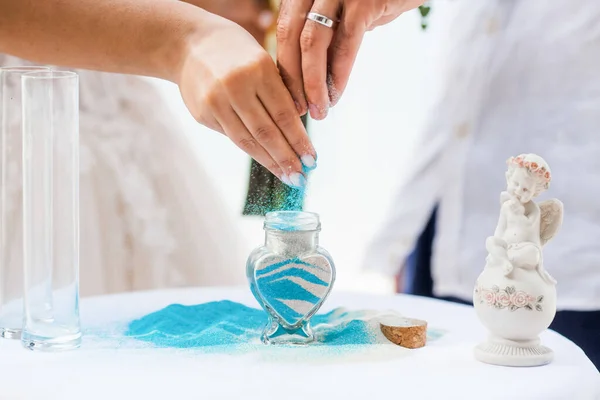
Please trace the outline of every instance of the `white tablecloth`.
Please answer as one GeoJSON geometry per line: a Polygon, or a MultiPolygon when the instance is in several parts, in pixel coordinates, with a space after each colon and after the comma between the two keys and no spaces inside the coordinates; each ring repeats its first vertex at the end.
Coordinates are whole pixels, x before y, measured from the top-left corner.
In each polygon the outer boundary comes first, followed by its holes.
{"type": "MultiPolygon", "coordinates": [[[[472,348],[487,335],[470,307],[411,296],[374,296],[334,293],[326,303],[322,311],[341,306],[354,309],[393,309],[406,316],[427,320],[431,328],[448,330],[444,336],[417,350],[406,350],[406,356],[393,358],[363,356],[362,360],[305,362],[280,362],[251,355],[201,354],[168,349],[98,348],[86,341],[80,350],[61,353],[36,353],[23,349],[18,341],[0,340],[0,399],[207,399],[358,399],[511,399],[543,400],[560,399],[600,399],[600,375],[581,350],[574,344],[551,330],[542,334],[542,342],[555,350],[555,361],[548,366],[532,368],[509,368],[486,365],[473,359],[472,348]]],[[[194,304],[215,300],[227,299],[257,306],[248,290],[218,289],[184,289],[126,294],[84,299],[81,305],[83,324],[89,326],[136,318],[173,303],[194,304]]],[[[301,352],[302,348],[291,350],[301,352]]]]}

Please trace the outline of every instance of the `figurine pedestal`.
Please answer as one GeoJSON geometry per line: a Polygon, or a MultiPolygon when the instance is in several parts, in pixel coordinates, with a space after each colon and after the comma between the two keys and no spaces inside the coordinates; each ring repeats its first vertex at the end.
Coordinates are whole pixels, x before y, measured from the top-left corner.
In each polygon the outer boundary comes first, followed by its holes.
{"type": "Polygon", "coordinates": [[[538,339],[527,341],[512,341],[504,339],[490,337],[487,342],[482,343],[475,347],[474,352],[475,358],[480,361],[489,364],[512,367],[527,367],[540,366],[548,364],[553,360],[554,355],[553,351],[549,348],[540,344],[540,340],[538,339]]]}

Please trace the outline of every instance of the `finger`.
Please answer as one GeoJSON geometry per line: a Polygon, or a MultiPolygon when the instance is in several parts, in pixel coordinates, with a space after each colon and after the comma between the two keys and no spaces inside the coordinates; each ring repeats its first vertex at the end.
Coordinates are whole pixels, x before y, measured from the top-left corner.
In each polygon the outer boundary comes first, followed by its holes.
{"type": "Polygon", "coordinates": [[[367,31],[371,31],[377,27],[388,24],[394,20],[399,16],[391,14],[390,15],[386,15],[378,19],[372,23],[370,25],[367,29],[367,31]]]}
{"type": "Polygon", "coordinates": [[[242,150],[280,179],[286,183],[281,169],[278,164],[257,141],[249,132],[236,113],[229,105],[219,113],[219,124],[222,124],[228,137],[242,150]]]}
{"type": "Polygon", "coordinates": [[[277,24],[277,60],[279,71],[285,85],[292,96],[299,115],[303,115],[307,112],[308,106],[304,92],[302,72],[302,67],[300,43],[300,36],[305,23],[306,17],[312,5],[313,0],[283,0],[281,4],[277,24]]]}
{"type": "Polygon", "coordinates": [[[394,20],[403,13],[419,5],[424,1],[420,0],[413,0],[406,2],[395,2],[386,7],[386,11],[368,26],[367,30],[372,30],[376,27],[384,25],[394,20]]]}
{"type": "Polygon", "coordinates": [[[305,171],[309,171],[316,168],[316,152],[301,121],[294,108],[293,102],[284,85],[281,80],[272,80],[265,82],[265,85],[259,88],[257,93],[260,100],[275,123],[284,136],[291,147],[300,158],[305,171]]]}
{"type": "MultiPolygon", "coordinates": [[[[300,39],[300,43],[302,56],[302,71],[304,83],[304,89],[309,106],[309,111],[312,118],[319,120],[325,118],[328,112],[329,106],[329,98],[327,84],[327,65],[328,49],[334,34],[333,29],[311,20],[306,20],[300,39]]],[[[329,0],[316,0],[312,7],[311,12],[322,15],[335,21],[340,9],[340,2],[329,0]]]]}
{"type": "Polygon", "coordinates": [[[224,131],[222,127],[216,119],[216,118],[211,115],[205,114],[207,115],[203,115],[195,117],[195,120],[200,124],[214,131],[224,134],[224,131]]]}
{"type": "Polygon", "coordinates": [[[213,121],[216,126],[220,127],[222,132],[240,148],[281,180],[285,182],[282,171],[278,164],[256,140],[249,132],[246,127],[230,104],[227,96],[221,92],[216,92],[211,95],[207,101],[210,108],[210,115],[203,117],[203,121],[213,121]]]}
{"type": "Polygon", "coordinates": [[[360,13],[350,8],[346,8],[343,12],[340,23],[336,30],[334,38],[329,50],[330,73],[329,84],[329,95],[332,106],[336,105],[345,89],[359,49],[366,30],[366,26],[360,13]]]}
{"type": "Polygon", "coordinates": [[[282,181],[295,187],[302,188],[306,185],[306,180],[302,172],[302,165],[298,156],[291,147],[282,133],[272,119],[257,96],[248,100],[244,101],[244,104],[233,104],[233,108],[256,142],[263,147],[279,166],[282,172],[282,181]],[[286,182],[286,177],[289,182],[286,182]]]}

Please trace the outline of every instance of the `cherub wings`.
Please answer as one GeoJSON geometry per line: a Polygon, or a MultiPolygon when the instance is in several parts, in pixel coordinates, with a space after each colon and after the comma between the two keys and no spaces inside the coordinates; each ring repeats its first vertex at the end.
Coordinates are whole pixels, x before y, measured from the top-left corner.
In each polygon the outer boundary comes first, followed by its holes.
{"type": "Polygon", "coordinates": [[[563,203],[556,199],[551,199],[539,203],[538,205],[540,209],[540,237],[541,245],[543,246],[553,238],[561,227],[563,220],[563,203]]]}

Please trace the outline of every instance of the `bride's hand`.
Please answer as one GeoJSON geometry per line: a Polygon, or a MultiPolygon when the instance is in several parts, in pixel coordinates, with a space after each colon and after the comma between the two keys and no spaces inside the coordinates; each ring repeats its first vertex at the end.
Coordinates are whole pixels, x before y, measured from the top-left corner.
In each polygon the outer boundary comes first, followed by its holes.
{"type": "Polygon", "coordinates": [[[322,119],[326,117],[330,105],[335,105],[345,88],[364,34],[369,30],[392,21],[401,14],[422,4],[425,0],[282,0],[277,28],[277,57],[281,74],[302,115],[308,110],[314,119],[322,119]],[[332,28],[307,19],[309,12],[320,14],[334,21],[332,28]]]}
{"type": "Polygon", "coordinates": [[[314,167],[316,155],[290,95],[280,77],[275,64],[269,55],[248,32],[231,22],[221,18],[209,34],[189,41],[179,73],[178,84],[187,107],[198,122],[229,137],[234,143],[287,184],[296,187],[303,187],[305,183],[301,159],[308,168],[314,167]]]}

